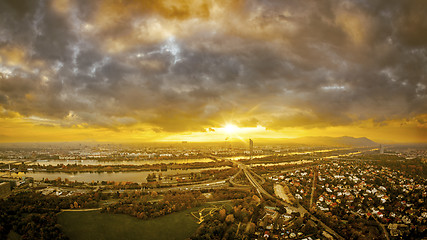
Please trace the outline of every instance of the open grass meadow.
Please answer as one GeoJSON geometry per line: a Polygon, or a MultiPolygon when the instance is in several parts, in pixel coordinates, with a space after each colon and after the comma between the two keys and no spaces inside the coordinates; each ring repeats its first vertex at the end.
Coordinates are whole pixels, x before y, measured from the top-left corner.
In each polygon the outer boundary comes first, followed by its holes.
{"type": "Polygon", "coordinates": [[[82,212],[63,212],[58,215],[59,222],[65,233],[71,240],[98,239],[130,239],[144,239],[151,240],[155,239],[162,240],[182,240],[192,235],[198,227],[195,218],[190,215],[191,211],[195,211],[197,209],[192,209],[175,213],[154,219],[148,220],[141,220],[127,215],[102,213],[98,211],[82,212]]]}

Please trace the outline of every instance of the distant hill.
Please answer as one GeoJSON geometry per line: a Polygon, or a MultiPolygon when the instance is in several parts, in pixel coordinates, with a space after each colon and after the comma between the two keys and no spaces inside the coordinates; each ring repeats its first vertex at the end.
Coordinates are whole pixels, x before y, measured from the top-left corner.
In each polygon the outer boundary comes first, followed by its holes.
{"type": "Polygon", "coordinates": [[[365,137],[357,138],[347,136],[343,136],[341,137],[305,137],[293,139],[290,139],[287,141],[302,144],[313,145],[317,145],[338,146],[351,146],[355,147],[370,146],[375,146],[379,144],[365,137]]]}

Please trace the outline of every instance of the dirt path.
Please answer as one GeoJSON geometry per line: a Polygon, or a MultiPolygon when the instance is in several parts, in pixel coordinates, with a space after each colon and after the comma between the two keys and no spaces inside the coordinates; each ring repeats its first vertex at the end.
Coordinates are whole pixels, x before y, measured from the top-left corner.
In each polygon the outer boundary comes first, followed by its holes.
{"type": "Polygon", "coordinates": [[[61,212],[80,212],[93,211],[97,211],[103,209],[101,208],[95,208],[91,209],[61,209],[61,212]]]}

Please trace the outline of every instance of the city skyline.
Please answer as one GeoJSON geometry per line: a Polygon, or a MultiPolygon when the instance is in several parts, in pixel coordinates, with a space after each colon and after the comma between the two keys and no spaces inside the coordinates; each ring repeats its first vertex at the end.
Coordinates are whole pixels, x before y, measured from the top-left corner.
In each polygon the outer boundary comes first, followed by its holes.
{"type": "Polygon", "coordinates": [[[124,142],[204,141],[279,139],[318,136],[338,137],[343,136],[366,137],[379,143],[427,143],[427,29],[426,4],[422,1],[309,1],[195,1],[90,1],[0,1],[0,142],[52,142],[75,141],[124,142]]]}

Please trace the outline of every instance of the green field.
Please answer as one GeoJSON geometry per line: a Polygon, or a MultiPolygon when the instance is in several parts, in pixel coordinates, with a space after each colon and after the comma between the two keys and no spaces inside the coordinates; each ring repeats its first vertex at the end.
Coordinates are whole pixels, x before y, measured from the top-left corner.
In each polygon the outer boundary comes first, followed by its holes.
{"type": "Polygon", "coordinates": [[[192,209],[149,220],[141,220],[127,215],[102,213],[98,211],[84,212],[63,212],[58,215],[59,223],[65,233],[71,240],[90,239],[145,239],[150,240],[157,239],[161,240],[172,239],[181,240],[191,236],[198,227],[195,219],[190,215],[191,211],[195,211],[198,209],[192,209]]]}

